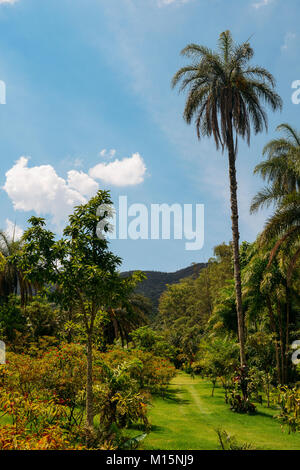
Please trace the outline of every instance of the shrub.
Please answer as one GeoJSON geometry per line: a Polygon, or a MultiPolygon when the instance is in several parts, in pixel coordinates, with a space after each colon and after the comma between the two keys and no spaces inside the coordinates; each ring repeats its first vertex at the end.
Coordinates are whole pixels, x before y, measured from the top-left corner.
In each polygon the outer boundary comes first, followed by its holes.
{"type": "Polygon", "coordinates": [[[300,431],[300,389],[295,388],[290,388],[286,386],[282,386],[278,388],[275,400],[280,407],[281,411],[277,418],[281,423],[282,427],[287,425],[289,433],[294,432],[300,431]]]}
{"type": "Polygon", "coordinates": [[[136,363],[139,367],[132,368],[131,373],[131,377],[136,380],[137,380],[141,389],[145,389],[153,393],[160,393],[164,391],[172,378],[176,375],[176,369],[167,359],[159,357],[153,356],[153,354],[149,352],[136,349],[129,350],[115,349],[103,355],[102,356],[107,364],[116,366],[124,361],[129,361],[135,359],[136,363]]]}
{"type": "Polygon", "coordinates": [[[229,435],[226,431],[221,429],[217,429],[216,432],[218,436],[219,442],[222,450],[233,450],[237,451],[244,450],[254,450],[252,444],[246,442],[242,443],[238,442],[234,436],[229,435]]]}
{"type": "MultiPolygon", "coordinates": [[[[82,425],[85,409],[86,365],[84,347],[77,344],[63,344],[59,347],[50,347],[48,351],[40,350],[33,356],[9,352],[7,356],[7,364],[0,367],[0,414],[10,416],[12,424],[0,427],[0,449],[56,449],[79,448],[86,436],[86,430],[82,425]]],[[[175,369],[168,360],[154,356],[149,352],[137,350],[126,350],[117,348],[107,353],[94,351],[94,413],[98,415],[100,424],[93,432],[91,439],[94,448],[117,448],[129,441],[121,431],[132,423],[141,422],[147,432],[150,426],[147,415],[150,402],[150,392],[161,393],[175,374],[175,369]]]]}

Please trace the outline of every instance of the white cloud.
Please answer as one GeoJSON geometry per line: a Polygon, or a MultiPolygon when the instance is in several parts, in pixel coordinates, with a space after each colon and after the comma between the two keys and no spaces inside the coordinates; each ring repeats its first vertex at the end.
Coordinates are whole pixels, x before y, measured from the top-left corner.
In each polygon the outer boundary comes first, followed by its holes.
{"type": "Polygon", "coordinates": [[[251,5],[256,9],[260,9],[262,7],[270,5],[275,0],[261,0],[258,2],[256,2],[251,5]]]}
{"type": "Polygon", "coordinates": [[[74,161],[74,165],[77,169],[78,168],[83,166],[83,160],[80,158],[76,158],[74,161]]]}
{"type": "Polygon", "coordinates": [[[188,2],[189,1],[191,0],[158,0],[158,6],[161,7],[167,5],[178,3],[179,5],[179,3],[183,4],[188,2]]]}
{"type": "Polygon", "coordinates": [[[13,4],[17,2],[19,0],[0,0],[0,4],[13,4]]]}
{"type": "MultiPolygon", "coordinates": [[[[101,163],[90,169],[89,174],[73,169],[68,171],[66,179],[59,177],[52,165],[42,165],[28,168],[29,157],[22,156],[6,174],[6,180],[2,189],[6,192],[13,204],[14,210],[32,211],[39,215],[50,215],[54,224],[59,227],[73,211],[74,206],[86,203],[99,190],[99,185],[95,178],[112,185],[119,186],[130,186],[142,183],[146,172],[146,165],[138,152],[131,157],[106,163],[101,163]]],[[[116,150],[110,150],[109,155],[113,156],[116,150]]]]}
{"type": "Polygon", "coordinates": [[[8,219],[6,219],[6,225],[5,232],[6,236],[10,239],[13,239],[14,241],[18,240],[22,237],[23,233],[23,229],[20,227],[15,223],[8,219]]]}
{"type": "Polygon", "coordinates": [[[104,158],[113,158],[115,156],[116,152],[116,150],[114,149],[110,149],[108,152],[107,149],[102,149],[100,152],[100,156],[104,158]]]}
{"type": "Polygon", "coordinates": [[[79,172],[75,170],[70,170],[68,173],[68,180],[67,178],[68,187],[77,191],[81,194],[88,197],[92,197],[96,193],[99,188],[98,183],[85,173],[81,171],[79,172]]]}
{"type": "Polygon", "coordinates": [[[90,177],[83,173],[73,170],[68,173],[68,181],[58,176],[54,168],[50,165],[44,165],[28,168],[28,158],[23,156],[15,164],[6,174],[6,181],[3,188],[11,199],[15,210],[29,211],[33,211],[39,215],[51,214],[53,222],[58,225],[71,213],[75,205],[82,204],[87,202],[86,196],[91,196],[92,190],[96,190],[97,183],[92,181],[90,177]]]}
{"type": "Polygon", "coordinates": [[[287,32],[285,36],[283,46],[282,44],[281,49],[282,51],[286,51],[289,49],[294,45],[295,41],[295,40],[297,36],[295,33],[291,32],[287,32]]]}
{"type": "Polygon", "coordinates": [[[108,163],[101,163],[90,169],[89,174],[92,178],[99,179],[108,184],[119,186],[127,186],[136,185],[142,183],[144,180],[146,169],[145,163],[139,153],[135,153],[129,158],[125,158],[121,160],[117,159],[115,161],[108,163]]]}

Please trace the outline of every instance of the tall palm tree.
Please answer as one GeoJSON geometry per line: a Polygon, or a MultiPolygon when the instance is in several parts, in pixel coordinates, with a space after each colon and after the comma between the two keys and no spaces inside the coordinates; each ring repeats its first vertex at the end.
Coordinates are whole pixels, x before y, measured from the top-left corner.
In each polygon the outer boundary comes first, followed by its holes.
{"type": "Polygon", "coordinates": [[[251,126],[256,134],[267,128],[267,117],[262,102],[271,106],[273,112],[282,106],[281,97],[274,91],[275,81],[272,75],[263,67],[249,65],[254,53],[249,43],[235,44],[229,30],[220,34],[218,51],[214,51],[202,45],[190,44],[182,50],[181,54],[193,59],[191,64],[180,69],[174,76],[172,82],[173,87],[180,83],[180,91],[189,91],[184,111],[184,118],[189,125],[194,119],[198,138],[202,136],[213,136],[217,149],[221,147],[222,151],[226,150],[228,154],[230,187],[234,269],[237,314],[241,364],[246,364],[244,341],[244,320],[242,307],[241,278],[239,252],[239,237],[236,165],[238,137],[245,138],[250,145],[251,126]]]}
{"type": "Polygon", "coordinates": [[[262,207],[274,204],[276,208],[275,212],[268,220],[260,237],[260,241],[265,244],[274,240],[274,247],[271,253],[269,264],[270,264],[280,249],[284,248],[286,252],[290,251],[290,262],[287,273],[287,280],[290,281],[294,270],[300,255],[300,133],[286,123],[278,126],[277,130],[284,131],[285,137],[270,141],[265,147],[262,154],[267,157],[264,161],[257,165],[254,172],[260,174],[270,185],[259,191],[253,199],[250,211],[255,212],[262,207]]]}
{"type": "Polygon", "coordinates": [[[283,199],[273,216],[269,218],[260,238],[263,243],[267,243],[273,239],[277,240],[271,253],[269,264],[271,263],[280,248],[284,246],[285,252],[290,255],[290,262],[287,272],[289,282],[300,256],[300,192],[296,192],[294,191],[283,199]]]}
{"type": "Polygon", "coordinates": [[[300,191],[300,134],[288,124],[282,124],[277,127],[277,131],[283,131],[285,136],[281,138],[272,140],[263,148],[263,156],[267,158],[255,167],[254,173],[259,175],[270,184],[257,193],[252,202],[251,208],[251,212],[255,212],[260,208],[269,206],[272,204],[278,205],[288,194],[300,191]]]}

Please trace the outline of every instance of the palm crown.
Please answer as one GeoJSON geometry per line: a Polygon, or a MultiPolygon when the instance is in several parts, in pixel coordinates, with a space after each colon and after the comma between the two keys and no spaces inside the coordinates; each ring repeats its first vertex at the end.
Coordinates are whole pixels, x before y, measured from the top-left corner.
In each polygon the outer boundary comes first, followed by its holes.
{"type": "Polygon", "coordinates": [[[250,144],[251,123],[256,134],[268,126],[266,113],[261,103],[262,100],[274,110],[282,106],[281,98],[274,90],[275,82],[273,76],[265,69],[261,67],[248,65],[254,53],[248,42],[238,45],[234,44],[230,31],[221,33],[219,40],[219,51],[215,52],[208,48],[197,44],[190,44],[182,50],[181,54],[193,59],[192,64],[182,68],[173,76],[172,84],[173,88],[180,82],[180,91],[188,90],[188,95],[184,111],[184,119],[190,124],[194,118],[199,139],[201,135],[206,136],[213,136],[217,147],[227,147],[231,131],[231,121],[237,134],[246,139],[250,144]]]}
{"type": "Polygon", "coordinates": [[[263,153],[267,158],[255,167],[254,173],[260,174],[265,181],[271,184],[257,193],[252,202],[251,211],[254,212],[264,206],[268,207],[272,203],[277,204],[283,201],[284,197],[294,192],[300,192],[300,134],[288,124],[283,124],[277,127],[277,130],[285,132],[285,137],[270,141],[264,148],[263,153]]]}

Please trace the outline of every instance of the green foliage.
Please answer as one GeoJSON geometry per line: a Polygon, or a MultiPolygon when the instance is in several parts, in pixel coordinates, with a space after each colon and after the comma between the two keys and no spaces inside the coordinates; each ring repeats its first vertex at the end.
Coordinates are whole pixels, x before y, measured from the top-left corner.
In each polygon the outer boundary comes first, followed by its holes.
{"type": "Polygon", "coordinates": [[[237,343],[229,338],[224,338],[226,339],[216,337],[209,340],[208,338],[203,339],[200,345],[199,354],[199,361],[197,362],[202,370],[203,375],[210,378],[213,384],[212,395],[213,395],[217,379],[220,380],[224,389],[225,395],[225,400],[227,403],[228,397],[228,393],[231,387],[231,377],[238,364],[238,359],[239,349],[237,343]]]}
{"type": "Polygon", "coordinates": [[[49,303],[45,297],[35,297],[26,307],[24,310],[24,315],[26,315],[27,327],[27,331],[30,331],[33,341],[38,342],[40,337],[49,336],[47,337],[55,336],[58,332],[58,323],[59,317],[58,310],[53,306],[55,305],[49,303]]]}
{"type": "Polygon", "coordinates": [[[97,214],[97,210],[100,205],[111,204],[109,193],[105,191],[99,191],[97,195],[86,204],[77,207],[69,219],[69,224],[64,230],[64,237],[57,241],[53,233],[45,229],[45,220],[34,216],[30,220],[31,226],[24,234],[24,242],[21,254],[14,257],[23,270],[26,277],[42,286],[45,291],[45,286],[53,299],[68,311],[71,306],[77,313],[87,332],[92,330],[97,315],[105,308],[118,307],[127,294],[132,291],[141,276],[134,274],[129,278],[121,279],[117,270],[122,260],[108,250],[108,243],[106,239],[100,239],[97,235],[97,225],[101,218],[97,214]],[[53,290],[49,292],[51,285],[53,290]]]}
{"type": "Polygon", "coordinates": [[[275,395],[275,401],[280,407],[281,411],[277,418],[281,423],[282,427],[287,426],[288,428],[288,432],[291,433],[300,432],[300,389],[296,387],[290,388],[287,385],[282,387],[278,387],[278,391],[275,395]]]}
{"type": "MultiPolygon", "coordinates": [[[[49,448],[79,448],[83,446],[86,430],[82,423],[85,415],[86,377],[87,366],[83,346],[79,344],[62,344],[58,347],[50,347],[47,351],[41,350],[34,356],[9,352],[6,365],[0,366],[0,416],[9,416],[13,425],[9,429],[0,425],[0,448],[24,448],[31,445],[35,448],[43,448],[48,444],[44,442],[44,436],[49,435],[49,448]]],[[[139,350],[115,349],[104,354],[94,349],[93,354],[94,365],[93,372],[93,403],[96,425],[90,432],[90,445],[94,448],[114,448],[121,447],[126,444],[136,446],[140,439],[130,443],[123,430],[132,424],[141,423],[144,430],[149,431],[148,409],[151,401],[150,392],[159,393],[165,390],[175,373],[174,367],[165,359],[156,357],[152,353],[139,350]]]]}
{"type": "Polygon", "coordinates": [[[110,308],[106,311],[102,311],[102,316],[99,320],[97,327],[97,333],[99,340],[99,346],[104,350],[110,345],[117,341],[121,342],[122,346],[129,343],[130,339],[130,333],[140,326],[147,324],[152,313],[152,306],[149,300],[140,294],[132,293],[122,300],[118,308],[110,308]]]}
{"type": "Polygon", "coordinates": [[[19,253],[22,248],[22,240],[15,241],[13,233],[12,239],[5,232],[0,230],[0,303],[9,301],[10,296],[20,294],[21,299],[21,303],[23,306],[25,302],[32,297],[33,285],[24,278],[24,274],[18,265],[15,259],[15,255],[19,253]]]}
{"type": "Polygon", "coordinates": [[[198,136],[213,136],[217,147],[224,148],[228,143],[228,134],[231,125],[238,135],[250,142],[251,123],[255,133],[262,132],[267,125],[267,120],[265,112],[262,106],[262,100],[274,110],[282,106],[282,101],[274,89],[275,83],[273,76],[264,68],[251,66],[250,61],[255,53],[248,42],[241,44],[235,44],[229,30],[220,35],[217,52],[204,46],[195,44],[188,44],[181,52],[184,56],[194,59],[190,64],[180,69],[174,76],[172,82],[173,87],[180,85],[179,91],[187,91],[187,98],[184,113],[184,118],[189,125],[194,119],[198,136]]]}
{"type": "Polygon", "coordinates": [[[179,283],[168,286],[166,290],[160,298],[159,309],[159,313],[156,324],[162,327],[166,338],[171,345],[177,349],[177,365],[190,364],[194,362],[199,348],[200,339],[207,327],[207,321],[211,316],[218,301],[220,294],[220,290],[233,276],[231,246],[223,243],[215,248],[214,252],[215,256],[209,260],[207,267],[202,269],[196,278],[191,277],[181,280],[179,283]]]}
{"type": "Polygon", "coordinates": [[[176,350],[166,341],[164,336],[159,334],[148,326],[144,326],[133,331],[130,336],[136,349],[139,349],[143,351],[147,351],[151,352],[156,356],[167,358],[171,360],[175,359],[176,350]]]}
{"type": "MultiPolygon", "coordinates": [[[[137,285],[135,292],[144,296],[151,301],[150,321],[154,321],[156,316],[160,297],[165,290],[167,285],[176,284],[181,280],[188,277],[196,277],[202,269],[206,267],[207,263],[194,263],[187,267],[174,272],[147,271],[143,271],[146,277],[141,283],[137,285]]],[[[121,273],[125,276],[132,274],[132,271],[121,273]]]]}
{"type": "Polygon", "coordinates": [[[238,442],[235,436],[232,436],[228,434],[225,430],[221,429],[217,429],[216,431],[220,445],[222,450],[232,450],[236,451],[247,450],[254,450],[252,444],[246,442],[242,443],[238,442]]]}
{"type": "Polygon", "coordinates": [[[126,350],[117,348],[105,353],[105,360],[107,364],[114,367],[118,367],[119,364],[125,362],[129,362],[135,365],[131,370],[131,374],[132,378],[138,381],[141,390],[146,390],[156,394],[162,394],[167,388],[172,378],[176,375],[176,371],[173,365],[165,358],[155,356],[152,352],[135,349],[126,350]]]}
{"type": "Polygon", "coordinates": [[[14,342],[18,336],[26,331],[26,318],[23,311],[21,307],[20,298],[12,293],[8,298],[6,302],[2,302],[0,305],[0,330],[2,338],[9,343],[14,342]]]}
{"type": "MultiPolygon", "coordinates": [[[[76,311],[77,319],[82,324],[82,331],[87,347],[87,361],[86,416],[87,426],[86,433],[87,445],[90,446],[93,432],[93,366],[92,347],[96,331],[95,326],[104,311],[122,306],[137,284],[143,277],[140,273],[134,273],[131,277],[121,278],[117,269],[121,262],[120,258],[114,255],[108,248],[108,242],[103,236],[97,232],[99,223],[105,219],[106,213],[98,215],[99,207],[108,207],[112,204],[109,191],[100,191],[86,204],[76,207],[73,214],[69,216],[69,224],[64,230],[62,239],[56,240],[54,234],[45,228],[45,222],[43,218],[33,217],[29,220],[31,226],[24,234],[23,238],[22,251],[11,257],[11,261],[24,273],[25,278],[37,285],[41,286],[42,291],[47,291],[61,308],[68,311],[76,311]]],[[[109,230],[106,224],[104,231],[109,230]]]]}
{"type": "Polygon", "coordinates": [[[135,359],[123,363],[116,367],[112,367],[103,361],[98,360],[96,364],[101,365],[100,383],[96,385],[94,389],[95,411],[99,416],[99,420],[101,432],[104,438],[108,440],[112,439],[111,432],[113,423],[119,428],[123,428],[134,422],[142,421],[147,430],[149,426],[147,416],[147,405],[149,402],[149,396],[144,392],[140,390],[138,382],[134,377],[137,368],[142,368],[142,364],[135,359]]]}
{"type": "Polygon", "coordinates": [[[251,378],[248,367],[244,366],[236,369],[234,376],[232,379],[233,387],[230,391],[229,402],[231,410],[238,413],[246,413],[251,414],[256,412],[256,406],[250,401],[251,395],[250,396],[251,389],[251,385],[255,386],[254,382],[251,383],[251,378]]]}
{"type": "Polygon", "coordinates": [[[233,333],[237,334],[236,306],[235,297],[235,293],[234,280],[226,281],[226,285],[218,290],[218,297],[215,302],[215,306],[212,314],[209,320],[208,327],[214,334],[219,335],[223,333],[233,333]]]}
{"type": "Polygon", "coordinates": [[[271,369],[276,366],[276,378],[279,384],[287,383],[292,373],[292,363],[290,359],[290,339],[297,329],[297,318],[299,314],[299,299],[296,283],[288,283],[286,272],[284,255],[269,263],[272,246],[260,246],[258,241],[248,247],[247,262],[243,269],[243,290],[246,308],[247,325],[250,332],[248,340],[248,352],[252,355],[254,351],[253,346],[261,355],[261,366],[266,370],[268,362],[271,369]],[[256,332],[256,338],[252,345],[250,339],[253,332],[256,332]],[[261,333],[259,339],[259,330],[261,333]]]}

